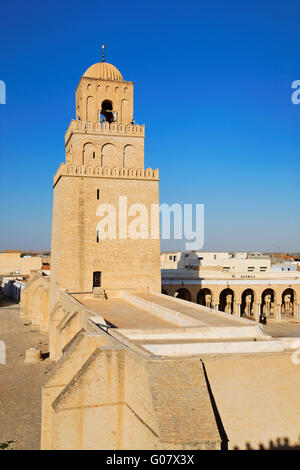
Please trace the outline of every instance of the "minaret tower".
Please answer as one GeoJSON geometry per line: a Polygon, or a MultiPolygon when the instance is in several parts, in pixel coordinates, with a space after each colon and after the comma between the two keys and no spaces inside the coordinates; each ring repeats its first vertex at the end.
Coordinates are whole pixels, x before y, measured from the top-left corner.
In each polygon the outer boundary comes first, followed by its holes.
{"type": "Polygon", "coordinates": [[[58,288],[66,288],[70,292],[92,292],[95,287],[102,287],[109,297],[115,295],[122,289],[142,289],[151,288],[160,292],[160,244],[158,234],[151,234],[153,208],[159,204],[158,186],[159,182],[158,170],[144,169],[144,148],[145,126],[133,123],[133,82],[124,80],[118,69],[104,60],[104,45],[102,62],[90,66],[81,78],[76,91],[76,119],[71,121],[65,137],[66,162],[61,164],[54,178],[54,189],[51,256],[51,308],[56,303],[58,288]],[[148,238],[137,236],[133,238],[128,235],[127,227],[134,212],[137,216],[137,204],[146,206],[148,217],[148,238]],[[115,236],[112,228],[108,238],[102,239],[97,229],[101,216],[105,215],[105,204],[115,208],[116,221],[115,236]],[[122,206],[122,217],[128,216],[125,226],[120,223],[120,201],[122,206]]]}

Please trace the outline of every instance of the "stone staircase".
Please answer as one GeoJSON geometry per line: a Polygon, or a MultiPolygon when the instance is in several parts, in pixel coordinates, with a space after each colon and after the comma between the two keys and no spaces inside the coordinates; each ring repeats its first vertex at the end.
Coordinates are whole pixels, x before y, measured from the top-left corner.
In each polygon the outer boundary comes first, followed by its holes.
{"type": "Polygon", "coordinates": [[[104,289],[100,287],[94,287],[93,290],[93,298],[101,300],[106,300],[107,298],[107,296],[104,289]]]}

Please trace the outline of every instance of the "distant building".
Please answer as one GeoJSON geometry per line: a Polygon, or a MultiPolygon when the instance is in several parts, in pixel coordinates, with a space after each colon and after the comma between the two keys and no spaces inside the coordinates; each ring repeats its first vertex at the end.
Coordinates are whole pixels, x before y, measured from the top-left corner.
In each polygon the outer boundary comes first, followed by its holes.
{"type": "Polygon", "coordinates": [[[40,256],[23,256],[21,251],[15,250],[8,250],[5,252],[0,252],[0,275],[11,274],[25,275],[29,275],[32,270],[37,270],[41,269],[42,265],[42,260],[40,256]]]}
{"type": "Polygon", "coordinates": [[[188,270],[193,269],[217,271],[234,272],[264,272],[269,270],[271,266],[271,262],[270,257],[255,254],[248,255],[245,251],[244,253],[238,252],[234,253],[226,252],[169,252],[165,253],[161,253],[161,269],[173,269],[188,270]]]}

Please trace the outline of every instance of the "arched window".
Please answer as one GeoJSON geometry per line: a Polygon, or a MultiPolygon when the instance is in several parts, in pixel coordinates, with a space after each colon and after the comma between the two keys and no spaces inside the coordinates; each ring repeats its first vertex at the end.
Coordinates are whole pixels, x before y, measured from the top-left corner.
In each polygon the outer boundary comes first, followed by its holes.
{"type": "Polygon", "coordinates": [[[101,150],[101,164],[102,168],[107,166],[111,168],[115,167],[119,168],[121,165],[121,160],[120,156],[119,156],[116,148],[113,144],[109,143],[105,144],[104,144],[101,150]]]}
{"type": "Polygon", "coordinates": [[[113,112],[113,105],[111,101],[109,100],[104,100],[102,103],[101,107],[100,116],[100,121],[102,122],[106,121],[110,123],[116,121],[116,114],[117,113],[113,112]]]}
{"type": "Polygon", "coordinates": [[[133,146],[129,144],[124,147],[123,156],[123,167],[125,167],[130,168],[135,166],[135,150],[133,146]]]}
{"type": "Polygon", "coordinates": [[[94,154],[94,148],[93,144],[88,142],[89,143],[85,143],[83,147],[83,152],[82,163],[83,165],[87,165],[92,159],[94,154]]]}
{"type": "Polygon", "coordinates": [[[123,99],[121,103],[121,122],[124,124],[130,121],[130,119],[128,119],[128,101],[125,99],[123,99]]]}
{"type": "Polygon", "coordinates": [[[88,96],[87,98],[86,105],[86,121],[92,121],[93,102],[93,98],[92,96],[88,96]]]}

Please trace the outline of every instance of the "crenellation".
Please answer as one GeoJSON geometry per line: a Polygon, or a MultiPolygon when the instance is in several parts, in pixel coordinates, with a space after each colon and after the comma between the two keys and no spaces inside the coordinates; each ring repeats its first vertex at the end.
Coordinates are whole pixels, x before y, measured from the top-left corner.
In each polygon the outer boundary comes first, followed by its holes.
{"type": "Polygon", "coordinates": [[[104,122],[98,122],[94,123],[90,121],[86,121],[76,120],[73,119],[70,124],[65,136],[65,145],[67,146],[69,140],[73,134],[78,134],[82,133],[87,134],[97,134],[101,135],[114,134],[125,136],[130,135],[130,136],[145,137],[145,124],[141,125],[137,124],[127,124],[112,122],[114,123],[104,122]]]}
{"type": "Polygon", "coordinates": [[[100,167],[98,166],[94,168],[90,166],[69,164],[64,164],[62,163],[59,168],[54,177],[54,187],[61,176],[76,176],[80,177],[85,176],[100,178],[119,178],[148,180],[159,181],[159,169],[155,169],[147,168],[146,170],[142,169],[138,169],[122,167],[108,167],[110,166],[100,167]]]}

